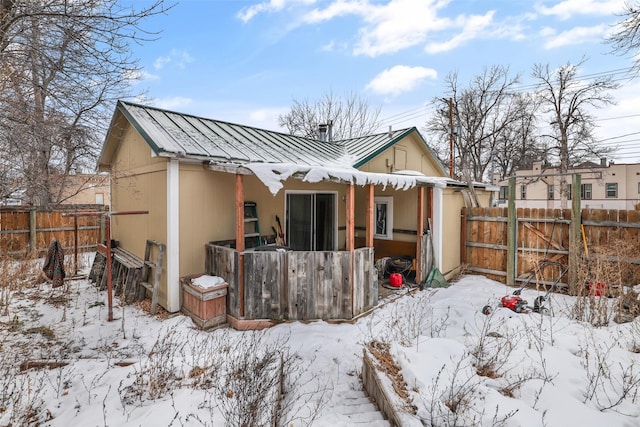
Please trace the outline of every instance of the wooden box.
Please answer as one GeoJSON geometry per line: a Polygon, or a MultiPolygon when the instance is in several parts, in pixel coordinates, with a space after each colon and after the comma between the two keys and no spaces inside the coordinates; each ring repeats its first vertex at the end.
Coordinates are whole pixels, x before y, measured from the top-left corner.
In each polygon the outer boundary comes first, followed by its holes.
{"type": "Polygon", "coordinates": [[[207,329],[218,326],[226,323],[226,300],[228,284],[224,283],[212,287],[204,288],[192,284],[192,279],[202,276],[202,273],[181,278],[182,301],[181,308],[182,312],[190,316],[195,324],[203,329],[207,329]]]}

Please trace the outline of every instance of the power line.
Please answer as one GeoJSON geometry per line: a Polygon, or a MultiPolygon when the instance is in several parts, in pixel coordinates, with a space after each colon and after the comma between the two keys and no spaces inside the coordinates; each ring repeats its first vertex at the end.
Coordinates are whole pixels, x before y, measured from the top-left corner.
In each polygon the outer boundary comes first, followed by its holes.
{"type": "MultiPolygon", "coordinates": [[[[435,111],[435,107],[430,108],[427,104],[423,104],[416,107],[385,117],[380,120],[380,128],[391,126],[404,122],[419,118],[423,116],[425,122],[429,113],[435,111]]],[[[609,70],[586,74],[579,76],[579,81],[587,79],[595,80],[596,78],[606,76],[612,76],[612,82],[625,80],[629,80],[631,76],[614,78],[613,77],[619,75],[624,75],[632,71],[635,67],[631,66],[629,67],[609,70]]],[[[531,83],[531,84],[514,87],[515,91],[509,93],[516,94],[524,94],[540,88],[541,83],[531,83]]],[[[600,119],[594,119],[594,121],[602,121],[615,120],[627,118],[640,117],[640,114],[634,114],[634,115],[611,117],[600,119]]],[[[575,86],[578,88],[582,86],[586,86],[590,83],[585,81],[584,85],[575,86]]],[[[622,136],[605,139],[601,141],[618,138],[622,136]]]]}
{"type": "Polygon", "coordinates": [[[638,117],[640,117],[640,114],[633,114],[631,115],[621,116],[596,119],[593,120],[596,121],[606,121],[631,118],[638,117]]]}
{"type": "Polygon", "coordinates": [[[620,138],[623,138],[629,136],[636,135],[640,134],[640,131],[638,132],[629,133],[617,136],[607,138],[599,140],[599,141],[596,142],[602,142],[620,138]]]}

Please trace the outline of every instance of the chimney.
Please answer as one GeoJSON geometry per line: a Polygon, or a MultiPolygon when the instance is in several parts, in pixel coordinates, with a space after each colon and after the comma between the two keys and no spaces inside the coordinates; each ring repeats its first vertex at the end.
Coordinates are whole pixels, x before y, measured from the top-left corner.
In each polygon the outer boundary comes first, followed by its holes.
{"type": "Polygon", "coordinates": [[[607,167],[607,159],[604,157],[603,156],[600,160],[600,163],[602,167],[607,167]]]}
{"type": "Polygon", "coordinates": [[[327,142],[327,135],[328,125],[326,124],[321,124],[318,126],[319,136],[319,140],[323,142],[327,142]]]}

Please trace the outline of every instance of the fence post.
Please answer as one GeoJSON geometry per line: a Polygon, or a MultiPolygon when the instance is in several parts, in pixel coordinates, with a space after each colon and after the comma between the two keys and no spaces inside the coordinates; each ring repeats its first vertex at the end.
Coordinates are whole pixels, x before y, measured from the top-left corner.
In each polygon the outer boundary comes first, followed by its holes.
{"type": "Polygon", "coordinates": [[[460,260],[461,264],[467,264],[467,252],[466,248],[467,238],[467,208],[463,207],[461,211],[461,234],[460,260]]]}
{"type": "MultiPolygon", "coordinates": [[[[106,242],[106,222],[105,217],[106,216],[102,215],[99,220],[100,229],[99,236],[99,241],[98,243],[106,242]]],[[[103,207],[102,211],[106,211],[103,207]]]]}
{"type": "Polygon", "coordinates": [[[580,246],[581,232],[581,174],[572,174],[572,200],[571,223],[569,233],[569,255],[568,259],[569,265],[568,275],[569,295],[577,295],[578,286],[578,271],[580,263],[580,257],[579,257],[581,245],[580,246]]]}
{"type": "Polygon", "coordinates": [[[29,227],[29,232],[30,252],[31,256],[35,258],[38,254],[37,241],[37,231],[36,224],[37,216],[36,207],[30,209],[29,214],[30,214],[29,227]]]}
{"type": "Polygon", "coordinates": [[[515,204],[516,184],[515,177],[511,177],[509,180],[508,208],[507,245],[507,270],[506,281],[507,285],[514,286],[515,284],[515,269],[517,254],[517,244],[516,239],[517,227],[516,208],[515,204]]]}

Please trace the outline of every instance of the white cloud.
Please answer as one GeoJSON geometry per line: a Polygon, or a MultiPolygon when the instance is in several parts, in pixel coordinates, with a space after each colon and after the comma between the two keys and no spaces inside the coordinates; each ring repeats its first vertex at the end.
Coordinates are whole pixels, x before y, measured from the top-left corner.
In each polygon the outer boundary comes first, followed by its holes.
{"type": "Polygon", "coordinates": [[[550,7],[547,7],[541,4],[536,5],[536,9],[540,14],[550,16],[555,16],[565,21],[575,15],[612,15],[621,11],[625,2],[618,0],[564,0],[550,7]]]}
{"type": "MultiPolygon", "coordinates": [[[[338,0],[333,2],[327,7],[323,9],[314,9],[305,15],[302,20],[304,23],[313,24],[329,21],[337,17],[348,15],[355,15],[366,16],[379,8],[369,4],[368,1],[354,0],[338,0]]],[[[393,0],[389,3],[395,2],[393,0]]]]}
{"type": "Polygon", "coordinates": [[[371,90],[376,93],[384,95],[397,95],[401,93],[411,91],[427,78],[437,79],[437,72],[433,69],[422,67],[413,67],[402,65],[397,65],[380,73],[370,81],[366,88],[371,90]]]}
{"type": "Polygon", "coordinates": [[[456,23],[462,30],[461,32],[445,42],[429,43],[424,50],[429,53],[439,53],[452,50],[460,46],[466,42],[475,38],[487,31],[487,29],[493,21],[494,11],[489,11],[485,15],[463,16],[456,18],[456,23]]]}
{"type": "Polygon", "coordinates": [[[330,52],[343,51],[348,49],[348,45],[346,43],[342,42],[336,42],[335,40],[331,40],[331,41],[322,46],[321,46],[320,50],[326,52],[330,52]]]}
{"type": "Polygon", "coordinates": [[[316,2],[316,0],[270,0],[268,1],[264,1],[254,5],[244,8],[237,13],[236,17],[245,23],[249,21],[259,14],[283,10],[283,9],[292,4],[312,4],[316,2]]]}
{"type": "Polygon", "coordinates": [[[179,110],[185,107],[190,105],[192,103],[192,99],[184,97],[176,96],[177,97],[163,98],[153,100],[153,105],[159,108],[170,110],[179,110]]]}
{"type": "Polygon", "coordinates": [[[602,40],[603,35],[610,29],[605,25],[597,25],[599,26],[587,27],[577,27],[555,34],[551,34],[551,37],[545,43],[545,49],[551,49],[565,46],[581,44],[586,42],[602,40]]]}
{"type": "Polygon", "coordinates": [[[172,49],[168,55],[159,57],[155,60],[153,65],[156,70],[162,69],[169,64],[173,64],[181,69],[185,69],[186,65],[194,61],[194,60],[189,53],[183,50],[177,49],[172,49]]]}
{"type": "Polygon", "coordinates": [[[452,24],[450,19],[437,17],[438,13],[449,1],[421,0],[393,0],[383,6],[372,7],[362,10],[364,19],[368,24],[359,30],[359,39],[354,49],[354,54],[374,57],[382,54],[391,53],[425,42],[429,33],[443,30],[449,28],[452,24]]]}
{"type": "Polygon", "coordinates": [[[248,115],[249,119],[249,124],[256,127],[263,128],[273,128],[274,124],[278,124],[278,117],[283,114],[287,114],[288,108],[261,108],[256,110],[250,111],[248,115]]]}
{"type": "Polygon", "coordinates": [[[143,69],[139,69],[137,70],[130,70],[124,74],[124,78],[131,84],[136,84],[142,81],[147,80],[155,80],[159,79],[159,75],[152,74],[143,69]]]}
{"type": "MultiPolygon", "coordinates": [[[[315,24],[346,15],[356,15],[361,17],[366,24],[358,31],[358,39],[352,52],[356,55],[364,55],[372,57],[396,52],[426,42],[429,34],[456,28],[461,29],[461,33],[444,43],[430,43],[425,50],[429,52],[440,52],[454,48],[484,31],[492,24],[494,12],[490,11],[483,15],[459,16],[454,20],[438,15],[451,2],[447,0],[391,0],[381,5],[362,0],[336,0],[323,9],[316,8],[304,17],[303,21],[308,24],[315,24]]],[[[494,32],[496,36],[518,38],[520,25],[494,32]]]]}

